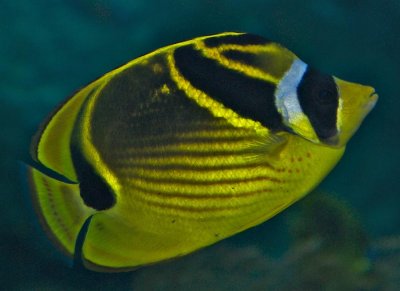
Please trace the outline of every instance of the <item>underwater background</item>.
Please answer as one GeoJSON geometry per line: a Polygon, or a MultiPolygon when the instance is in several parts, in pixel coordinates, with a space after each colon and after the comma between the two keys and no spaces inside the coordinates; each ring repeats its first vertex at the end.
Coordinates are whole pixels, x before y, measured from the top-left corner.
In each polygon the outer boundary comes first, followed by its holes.
{"type": "Polygon", "coordinates": [[[400,290],[400,95],[400,0],[388,0],[246,0],[159,1],[143,0],[60,0],[10,1],[0,0],[0,122],[1,126],[0,225],[0,289],[7,290],[400,290]],[[21,173],[22,161],[29,161],[29,142],[42,120],[63,100],[77,90],[108,71],[157,48],[194,37],[224,31],[241,31],[255,33],[283,44],[307,63],[323,71],[347,80],[374,86],[380,97],[378,104],[349,143],[343,159],[316,191],[274,218],[261,225],[188,256],[128,273],[95,273],[68,265],[62,259],[41,230],[32,210],[21,173]]]}

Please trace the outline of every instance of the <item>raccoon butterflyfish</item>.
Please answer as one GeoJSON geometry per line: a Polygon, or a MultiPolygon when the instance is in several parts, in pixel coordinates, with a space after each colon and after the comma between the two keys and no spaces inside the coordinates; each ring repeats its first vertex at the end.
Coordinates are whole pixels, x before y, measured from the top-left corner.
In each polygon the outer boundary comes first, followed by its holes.
{"type": "Polygon", "coordinates": [[[344,81],[321,72],[306,64],[283,46],[259,36],[245,33],[223,33],[198,38],[165,47],[138,58],[106,74],[82,89],[62,104],[46,121],[33,140],[31,148],[34,165],[27,168],[35,207],[47,232],[65,254],[71,257],[79,251],[83,263],[88,269],[119,271],[182,256],[261,223],[280,212],[315,188],[341,158],[347,142],[378,99],[373,88],[344,81]],[[78,250],[76,246],[77,236],[82,237],[83,224],[86,232],[78,250]]]}

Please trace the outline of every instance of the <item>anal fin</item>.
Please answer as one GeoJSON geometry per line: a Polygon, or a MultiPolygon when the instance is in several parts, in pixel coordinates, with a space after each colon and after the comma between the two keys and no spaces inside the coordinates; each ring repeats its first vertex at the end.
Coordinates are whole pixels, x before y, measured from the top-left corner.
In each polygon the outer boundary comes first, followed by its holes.
{"type": "Polygon", "coordinates": [[[129,271],[145,265],[167,260],[176,257],[189,253],[199,247],[193,247],[193,242],[177,235],[170,235],[150,230],[145,225],[139,228],[134,226],[130,226],[120,218],[114,217],[105,213],[97,213],[92,217],[87,231],[82,250],[82,256],[83,264],[89,269],[104,272],[112,272],[129,271]]]}

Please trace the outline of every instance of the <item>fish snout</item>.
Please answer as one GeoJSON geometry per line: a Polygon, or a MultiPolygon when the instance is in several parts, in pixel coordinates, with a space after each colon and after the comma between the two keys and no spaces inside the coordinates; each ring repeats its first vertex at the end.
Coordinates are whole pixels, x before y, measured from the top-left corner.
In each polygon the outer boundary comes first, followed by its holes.
{"type": "Polygon", "coordinates": [[[368,114],[375,106],[379,98],[378,94],[377,94],[374,89],[373,92],[369,95],[368,100],[366,104],[366,110],[368,114]]]}

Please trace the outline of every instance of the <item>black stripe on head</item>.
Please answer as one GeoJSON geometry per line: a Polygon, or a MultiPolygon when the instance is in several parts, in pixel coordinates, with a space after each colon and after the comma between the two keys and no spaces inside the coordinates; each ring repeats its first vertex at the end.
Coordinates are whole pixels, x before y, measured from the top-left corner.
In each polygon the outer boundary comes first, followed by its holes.
{"type": "Polygon", "coordinates": [[[221,45],[261,45],[270,43],[271,41],[265,38],[252,34],[239,34],[237,35],[227,35],[211,37],[204,40],[205,45],[209,47],[217,47],[221,45]]]}
{"type": "Polygon", "coordinates": [[[261,80],[252,78],[230,69],[224,67],[214,60],[203,57],[200,51],[195,50],[193,46],[185,46],[175,49],[174,56],[177,68],[186,79],[195,87],[201,90],[214,99],[246,118],[258,121],[269,129],[276,131],[284,129],[281,117],[276,108],[274,98],[275,85],[261,80]]]}
{"type": "Polygon", "coordinates": [[[80,190],[80,194],[85,204],[86,205],[97,210],[105,210],[111,208],[115,203],[115,197],[110,188],[104,181],[95,171],[92,166],[88,163],[77,146],[71,146],[71,151],[73,163],[78,177],[80,190]]]}
{"type": "Polygon", "coordinates": [[[328,139],[336,135],[337,133],[336,123],[337,119],[338,98],[339,96],[335,81],[332,76],[320,72],[310,67],[308,67],[297,89],[297,92],[300,105],[303,111],[308,117],[316,133],[321,140],[328,139]]]}

